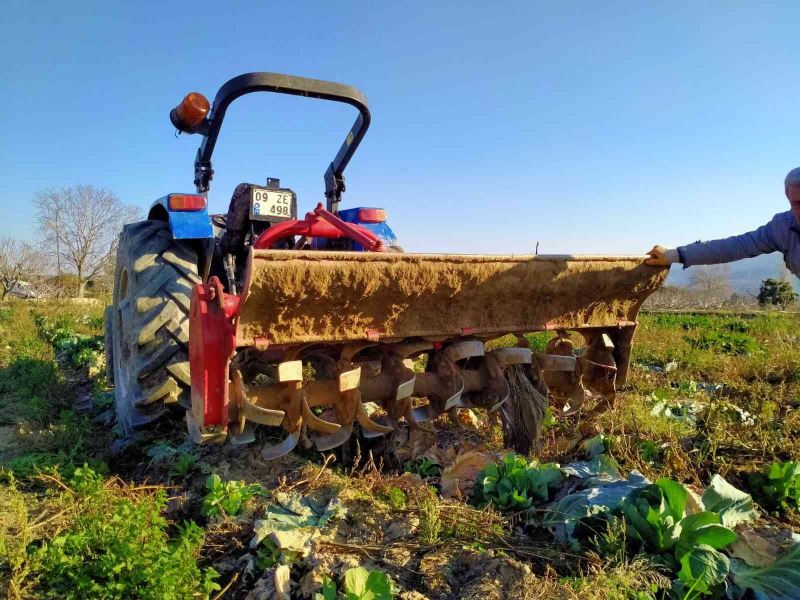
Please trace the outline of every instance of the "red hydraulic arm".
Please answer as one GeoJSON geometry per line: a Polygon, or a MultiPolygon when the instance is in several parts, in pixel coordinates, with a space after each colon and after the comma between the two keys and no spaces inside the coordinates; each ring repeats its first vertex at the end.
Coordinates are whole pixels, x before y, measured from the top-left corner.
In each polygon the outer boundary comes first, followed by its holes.
{"type": "Polygon", "coordinates": [[[270,226],[253,244],[254,249],[269,249],[280,240],[293,236],[303,236],[310,238],[340,239],[345,238],[351,239],[362,246],[365,250],[375,252],[386,251],[382,240],[369,230],[357,224],[346,222],[327,210],[319,203],[313,212],[307,213],[304,220],[289,220],[270,226]]]}

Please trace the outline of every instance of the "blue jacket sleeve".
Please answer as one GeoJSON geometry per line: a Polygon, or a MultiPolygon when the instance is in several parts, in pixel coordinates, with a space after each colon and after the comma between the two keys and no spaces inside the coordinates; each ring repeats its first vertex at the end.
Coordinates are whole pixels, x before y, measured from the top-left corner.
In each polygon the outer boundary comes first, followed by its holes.
{"type": "Polygon", "coordinates": [[[789,229],[785,225],[787,213],[779,213],[770,222],[753,231],[739,235],[721,239],[704,242],[700,241],[678,248],[681,261],[685,266],[725,263],[769,253],[784,250],[784,229],[789,229]]]}

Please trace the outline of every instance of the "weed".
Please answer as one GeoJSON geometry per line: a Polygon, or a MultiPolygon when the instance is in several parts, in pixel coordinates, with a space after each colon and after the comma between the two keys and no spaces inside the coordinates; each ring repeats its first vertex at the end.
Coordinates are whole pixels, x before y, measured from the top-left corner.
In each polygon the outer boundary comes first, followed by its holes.
{"type": "Polygon", "coordinates": [[[642,461],[648,464],[653,465],[662,461],[664,456],[665,446],[662,444],[658,444],[649,440],[641,440],[638,444],[639,455],[642,461]]]}
{"type": "Polygon", "coordinates": [[[421,543],[428,545],[434,545],[439,541],[442,530],[442,525],[440,517],[441,509],[440,503],[435,491],[430,487],[422,495],[418,502],[418,507],[420,520],[420,524],[418,528],[418,536],[421,543]]]}
{"type": "Polygon", "coordinates": [[[256,551],[256,555],[255,559],[258,569],[268,569],[276,566],[280,564],[290,565],[298,561],[301,557],[303,553],[289,550],[282,550],[268,537],[260,541],[256,551]]]}
{"type": "Polygon", "coordinates": [[[526,334],[525,337],[529,344],[530,349],[535,352],[544,352],[548,343],[553,336],[550,332],[539,332],[535,333],[526,334]]]}
{"type": "Polygon", "coordinates": [[[119,598],[178,599],[195,596],[205,597],[220,587],[214,582],[218,575],[211,568],[201,569],[197,564],[198,552],[203,543],[203,531],[191,521],[179,524],[171,537],[166,533],[170,525],[162,515],[167,501],[163,490],[142,494],[106,481],[89,467],[78,468],[68,482],[55,480],[61,490],[59,501],[73,517],[66,529],[31,552],[27,559],[29,568],[36,579],[44,597],[75,599],[84,598],[119,598]]]}
{"type": "Polygon", "coordinates": [[[8,478],[8,483],[0,486],[0,573],[6,581],[5,589],[9,598],[16,597],[22,597],[23,593],[30,584],[28,580],[32,571],[32,566],[28,556],[28,547],[33,539],[29,518],[28,508],[31,502],[17,489],[15,480],[13,476],[8,478]]]}
{"type": "Polygon", "coordinates": [[[391,486],[387,494],[387,498],[390,506],[395,511],[402,510],[406,507],[407,501],[407,496],[401,489],[395,486],[391,486]]]}

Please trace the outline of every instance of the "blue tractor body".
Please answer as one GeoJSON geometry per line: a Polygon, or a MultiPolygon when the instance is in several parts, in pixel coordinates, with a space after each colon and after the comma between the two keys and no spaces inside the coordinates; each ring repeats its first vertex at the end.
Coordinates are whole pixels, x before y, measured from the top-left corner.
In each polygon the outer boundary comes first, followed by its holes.
{"type": "MultiPolygon", "coordinates": [[[[170,197],[177,194],[168,194],[155,201],[151,206],[148,217],[150,219],[168,221],[173,239],[208,239],[214,236],[212,223],[206,204],[201,208],[190,210],[171,210],[169,201],[170,197]]],[[[178,194],[182,196],[196,196],[192,194],[178,194]]]]}

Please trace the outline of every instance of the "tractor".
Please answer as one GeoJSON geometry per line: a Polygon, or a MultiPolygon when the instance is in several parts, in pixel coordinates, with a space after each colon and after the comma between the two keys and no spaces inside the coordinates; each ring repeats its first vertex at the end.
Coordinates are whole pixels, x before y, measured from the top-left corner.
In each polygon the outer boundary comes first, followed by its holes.
{"type": "MultiPolygon", "coordinates": [[[[197,442],[253,443],[257,426],[283,432],[282,441],[263,447],[263,458],[274,459],[291,451],[302,440],[324,452],[346,443],[357,429],[366,439],[388,434],[400,426],[414,428],[445,415],[455,420],[463,408],[482,409],[509,422],[520,412],[519,380],[549,398],[557,415],[593,414],[610,406],[626,377],[639,308],[664,280],[667,269],[645,265],[641,256],[415,254],[404,252],[388,222],[386,209],[370,206],[341,208],[345,185],[344,172],[371,123],[365,95],[349,85],[259,71],[238,76],[221,86],[212,104],[201,93],[189,93],[169,115],[178,132],[202,136],[194,164],[194,193],[169,193],[153,203],[145,220],[124,226],[119,239],[112,306],[106,308],[106,352],[119,426],[124,434],[171,414],[184,414],[190,436],[197,442]],[[359,113],[324,175],[324,200],[300,217],[297,194],[274,177],[262,184],[242,183],[234,189],[226,214],[208,214],[208,195],[214,172],[211,158],[229,105],[239,97],[259,91],[346,103],[359,113]],[[545,348],[530,348],[525,333],[553,332],[545,348]]],[[[529,450],[537,432],[528,430],[521,445],[529,450]]]]}

